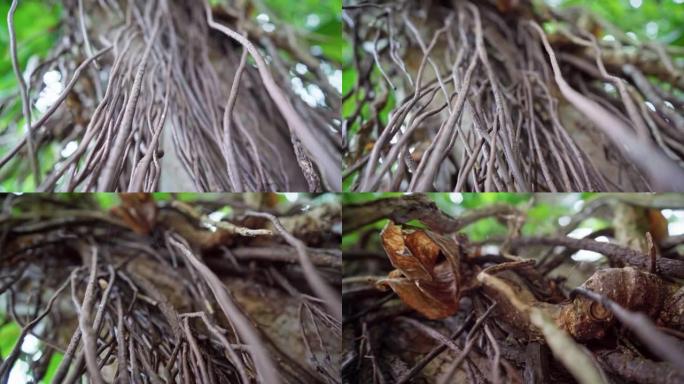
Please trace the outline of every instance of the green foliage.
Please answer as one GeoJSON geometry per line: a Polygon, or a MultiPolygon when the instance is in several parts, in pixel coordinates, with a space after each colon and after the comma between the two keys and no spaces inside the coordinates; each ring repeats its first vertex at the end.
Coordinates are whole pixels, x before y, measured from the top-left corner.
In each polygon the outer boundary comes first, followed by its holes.
{"type": "Polygon", "coordinates": [[[482,206],[500,203],[515,205],[529,201],[532,194],[508,193],[462,193],[463,199],[462,204],[464,208],[477,208],[482,206]]]}
{"type": "Polygon", "coordinates": [[[44,383],[48,383],[52,382],[52,378],[53,378],[64,356],[61,352],[55,352],[51,357],[43,379],[39,382],[44,383]]]}
{"type": "MultiPolygon", "coordinates": [[[[363,89],[360,89],[357,94],[346,99],[342,106],[341,116],[348,118],[355,113],[359,104],[362,105],[359,116],[347,130],[347,139],[349,140],[357,134],[363,122],[367,121],[373,117],[369,104],[362,101],[366,98],[363,89]]],[[[388,92],[387,101],[382,109],[376,112],[381,123],[385,125],[389,122],[390,112],[396,107],[396,98],[394,92],[388,92]]],[[[353,67],[348,66],[343,69],[342,90],[342,94],[347,94],[352,91],[356,81],[357,73],[353,67]]],[[[382,82],[383,89],[377,89],[376,92],[385,92],[387,87],[377,66],[374,66],[370,76],[382,82]]],[[[347,191],[350,189],[353,177],[349,177],[346,181],[348,185],[343,185],[343,190],[347,191]]]]}
{"type": "MultiPolygon", "coordinates": [[[[48,5],[46,1],[36,0],[20,1],[14,16],[14,21],[17,43],[17,51],[20,64],[23,70],[32,55],[44,56],[53,45],[56,35],[56,30],[61,12],[61,6],[56,3],[48,5]]],[[[7,18],[11,2],[3,1],[0,5],[0,12],[3,16],[0,20],[0,50],[4,54],[0,61],[0,91],[16,87],[16,83],[9,54],[9,36],[7,18]]]]}
{"type": "Polygon", "coordinates": [[[337,64],[342,61],[342,46],[343,42],[341,31],[341,0],[301,0],[295,1],[279,0],[254,1],[258,8],[255,17],[262,12],[268,14],[271,19],[283,22],[297,30],[306,41],[308,47],[319,47],[324,57],[337,64]]]}
{"type": "Polygon", "coordinates": [[[461,231],[466,234],[471,241],[482,241],[491,237],[504,236],[507,232],[506,226],[494,218],[490,217],[476,222],[465,228],[461,231]]]}
{"type": "Polygon", "coordinates": [[[356,171],[351,174],[347,177],[343,179],[342,190],[343,191],[350,191],[353,185],[358,177],[359,173],[360,172],[356,171]]]}
{"type": "MultiPolygon", "coordinates": [[[[521,230],[523,235],[539,235],[555,233],[561,226],[561,219],[570,220],[570,216],[576,214],[582,205],[577,202],[591,200],[598,195],[590,193],[540,194],[522,193],[429,193],[428,196],[433,200],[440,210],[449,215],[456,217],[466,214],[471,210],[498,204],[506,204],[515,206],[526,213],[526,220],[521,230]]],[[[508,230],[504,222],[492,217],[475,222],[461,230],[473,241],[481,241],[493,236],[505,236],[508,230]]],[[[344,205],[358,203],[362,203],[384,198],[402,195],[404,193],[343,193],[342,200],[344,205]]],[[[358,246],[359,234],[370,228],[381,229],[385,224],[387,220],[382,220],[351,233],[345,233],[343,237],[343,250],[358,246]]],[[[605,220],[592,218],[581,223],[579,227],[595,230],[605,228],[611,224],[605,220]]],[[[408,224],[415,226],[423,226],[419,222],[413,221],[408,224]]]]}
{"type": "Polygon", "coordinates": [[[18,324],[14,322],[10,322],[0,328],[0,353],[3,358],[7,357],[14,347],[18,340],[21,330],[18,324]]]}
{"type": "Polygon", "coordinates": [[[599,1],[577,0],[565,0],[561,2],[561,7],[580,6],[589,10],[615,25],[626,32],[632,32],[642,41],[655,39],[666,44],[684,46],[684,3],[678,3],[674,0],[603,0],[599,1]]]}
{"type": "MultiPolygon", "coordinates": [[[[26,72],[28,62],[32,57],[45,58],[56,40],[62,8],[59,2],[49,2],[45,0],[25,0],[20,2],[14,15],[14,27],[17,43],[17,55],[21,70],[26,72]]],[[[18,92],[18,85],[13,69],[9,49],[9,35],[7,17],[10,7],[11,1],[2,1],[0,5],[0,50],[0,99],[18,92]]],[[[0,156],[4,154],[25,132],[17,127],[23,127],[25,123],[22,115],[20,98],[16,97],[0,114],[0,132],[10,128],[8,137],[12,137],[11,142],[0,144],[0,156]]],[[[29,190],[35,190],[34,180],[29,176],[28,161],[15,166],[13,170],[5,170],[11,177],[0,176],[3,181],[0,187],[0,191],[29,190]]],[[[52,146],[46,146],[38,154],[44,173],[49,165],[53,163],[58,154],[52,146]]],[[[39,90],[33,89],[32,92],[35,96],[39,90]]]]}
{"type": "MultiPolygon", "coordinates": [[[[531,194],[509,193],[431,193],[430,196],[441,210],[448,214],[455,216],[466,214],[468,210],[482,208],[490,205],[501,204],[508,204],[516,206],[524,204],[529,202],[533,195],[531,194]]],[[[463,231],[472,241],[481,241],[493,236],[506,235],[506,226],[494,218],[488,218],[476,222],[464,228],[463,231]]]]}
{"type": "MultiPolygon", "coordinates": [[[[357,74],[356,70],[352,67],[346,67],[343,71],[342,93],[346,94],[352,90],[356,81],[357,74]]],[[[353,108],[354,104],[350,103],[351,104],[348,108],[344,114],[345,115],[349,114],[353,108]]],[[[351,58],[345,58],[345,62],[351,61],[351,58]]],[[[349,47],[349,45],[345,45],[345,49],[349,47]]],[[[346,105],[349,103],[345,103],[345,107],[346,105]]]]}
{"type": "Polygon", "coordinates": [[[221,218],[230,217],[232,216],[233,212],[233,211],[232,207],[228,206],[225,206],[214,212],[212,213],[219,213],[221,216],[221,218]]]}
{"type": "Polygon", "coordinates": [[[349,204],[362,203],[384,198],[399,196],[403,195],[405,193],[397,192],[392,192],[388,193],[344,193],[342,196],[342,202],[344,205],[349,204]]]}
{"type": "Polygon", "coordinates": [[[360,235],[358,231],[356,231],[351,233],[343,235],[342,242],[341,246],[342,250],[348,250],[358,246],[358,243],[360,239],[360,235]]]}
{"type": "Polygon", "coordinates": [[[562,204],[539,203],[531,207],[527,211],[527,218],[521,232],[525,235],[539,235],[555,233],[559,226],[558,222],[561,217],[570,215],[574,213],[572,207],[562,204]]]}
{"type": "MultiPolygon", "coordinates": [[[[184,192],[180,193],[156,192],[151,194],[155,201],[167,201],[176,200],[189,203],[199,201],[208,201],[226,199],[226,193],[206,193],[184,192]]],[[[89,194],[97,203],[102,210],[107,210],[121,203],[118,193],[93,193],[89,194]]],[[[277,193],[275,203],[277,207],[286,208],[308,194],[304,193],[277,193]]],[[[338,202],[341,198],[331,193],[324,193],[317,196],[312,194],[309,203],[311,205],[318,205],[331,202],[338,202]]],[[[59,194],[60,199],[76,199],[81,198],[81,194],[75,193],[69,194],[59,194]]],[[[232,207],[226,206],[216,212],[221,212],[228,216],[232,213],[232,207]]],[[[241,198],[246,199],[249,197],[245,194],[236,194],[241,198]]],[[[369,195],[368,200],[376,198],[369,195]]],[[[254,193],[255,196],[260,193],[254,193]]]]}
{"type": "MultiPolygon", "coordinates": [[[[0,328],[0,355],[4,358],[8,356],[18,341],[21,330],[20,326],[15,322],[10,322],[0,328]]],[[[62,352],[55,352],[51,357],[43,379],[39,382],[44,383],[50,383],[56,372],[64,356],[62,352]]],[[[50,348],[44,346],[42,348],[50,348]]],[[[35,356],[30,357],[35,359],[35,356]]]]}
{"type": "Polygon", "coordinates": [[[103,210],[107,210],[119,204],[120,200],[116,193],[94,193],[93,195],[103,210]]]}
{"type": "Polygon", "coordinates": [[[581,222],[578,228],[588,228],[592,230],[592,232],[607,228],[611,226],[611,223],[607,220],[599,218],[593,217],[585,220],[581,222]]]}

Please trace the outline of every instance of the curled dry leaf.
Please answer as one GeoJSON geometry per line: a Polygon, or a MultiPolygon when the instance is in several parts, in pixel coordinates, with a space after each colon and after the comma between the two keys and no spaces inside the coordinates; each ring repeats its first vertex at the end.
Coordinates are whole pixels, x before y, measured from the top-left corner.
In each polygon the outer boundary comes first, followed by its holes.
{"type": "Polygon", "coordinates": [[[420,231],[406,232],[399,226],[390,221],[382,231],[381,236],[383,246],[390,260],[391,264],[405,276],[410,279],[419,280],[432,280],[432,275],[430,271],[433,268],[439,253],[439,248],[427,236],[424,232],[420,231]]]}
{"type": "MultiPolygon", "coordinates": [[[[453,315],[458,309],[459,300],[465,291],[473,288],[478,284],[460,270],[460,248],[458,243],[449,237],[418,229],[404,229],[390,221],[381,233],[382,244],[395,270],[391,272],[387,279],[378,280],[378,287],[391,287],[405,304],[431,319],[439,319],[453,315]]],[[[603,338],[615,321],[614,315],[601,305],[583,296],[578,296],[564,303],[554,304],[539,301],[526,286],[524,282],[518,280],[515,273],[506,272],[498,279],[499,285],[484,284],[485,292],[501,305],[502,319],[519,329],[532,338],[542,337],[538,329],[530,324],[526,308],[537,308],[554,320],[558,326],[580,341],[603,338]],[[512,297],[521,305],[512,306],[512,297]]],[[[586,289],[603,295],[629,310],[643,313],[654,319],[661,325],[684,332],[684,288],[654,274],[631,267],[600,269],[581,286],[586,289]]]]}
{"type": "Polygon", "coordinates": [[[440,255],[453,254],[453,249],[446,250],[440,247],[447,242],[441,240],[439,246],[432,238],[438,235],[421,230],[404,230],[390,221],[382,231],[381,238],[385,250],[392,264],[396,269],[389,274],[388,278],[377,282],[380,287],[388,286],[397,293],[404,303],[430,319],[440,319],[451,315],[457,311],[460,297],[460,292],[458,282],[458,270],[457,257],[448,257],[440,262],[440,255]]]}

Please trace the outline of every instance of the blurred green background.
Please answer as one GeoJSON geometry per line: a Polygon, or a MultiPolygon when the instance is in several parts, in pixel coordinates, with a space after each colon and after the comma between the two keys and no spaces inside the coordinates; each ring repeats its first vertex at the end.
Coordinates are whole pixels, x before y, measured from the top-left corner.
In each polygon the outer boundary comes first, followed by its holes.
{"type": "MultiPolygon", "coordinates": [[[[526,219],[521,231],[524,236],[553,234],[560,228],[569,223],[572,217],[593,200],[607,195],[598,193],[434,193],[427,194],[443,212],[452,216],[459,216],[470,210],[496,204],[511,204],[526,212],[526,219]]],[[[508,228],[495,218],[491,217],[476,222],[464,228],[461,232],[465,233],[472,242],[480,242],[490,237],[505,236],[508,228]]],[[[343,206],[371,201],[384,198],[403,195],[403,193],[345,193],[342,198],[343,206]]],[[[668,220],[670,235],[684,234],[684,210],[662,209],[663,216],[668,220]]],[[[370,227],[381,230],[388,220],[382,220],[350,233],[343,232],[342,247],[345,251],[358,246],[361,235],[370,227]]],[[[599,217],[590,217],[580,223],[576,230],[577,236],[612,226],[610,221],[599,217]]],[[[409,223],[416,226],[424,226],[416,220],[409,223]]]]}
{"type": "Polygon", "coordinates": [[[637,38],[643,41],[648,40],[655,40],[667,45],[673,45],[684,46],[684,0],[602,0],[598,1],[576,0],[545,0],[549,5],[563,7],[580,6],[591,11],[620,28],[625,32],[633,32],[637,38]]]}

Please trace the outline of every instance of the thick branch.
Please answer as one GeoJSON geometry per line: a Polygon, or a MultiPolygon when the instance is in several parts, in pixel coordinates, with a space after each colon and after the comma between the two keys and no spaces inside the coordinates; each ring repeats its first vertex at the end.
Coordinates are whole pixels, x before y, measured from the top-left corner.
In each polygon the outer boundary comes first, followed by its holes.
{"type": "Polygon", "coordinates": [[[446,233],[455,232],[464,227],[486,217],[516,214],[520,212],[515,208],[508,205],[495,205],[472,211],[457,218],[446,215],[425,195],[409,195],[404,197],[381,199],[367,203],[346,205],[343,211],[343,227],[346,234],[366,225],[384,219],[389,219],[397,223],[402,224],[415,219],[420,220],[435,232],[446,233]]]}
{"type": "MultiPolygon", "coordinates": [[[[512,247],[516,247],[536,245],[561,246],[567,247],[572,249],[593,251],[604,255],[613,261],[617,261],[646,269],[649,267],[650,261],[649,256],[633,249],[623,247],[615,244],[600,242],[589,238],[577,239],[569,237],[555,236],[534,236],[532,237],[522,237],[509,240],[512,247]]],[[[657,272],[677,278],[684,278],[684,262],[679,260],[670,259],[660,257],[657,261],[657,272]]]]}

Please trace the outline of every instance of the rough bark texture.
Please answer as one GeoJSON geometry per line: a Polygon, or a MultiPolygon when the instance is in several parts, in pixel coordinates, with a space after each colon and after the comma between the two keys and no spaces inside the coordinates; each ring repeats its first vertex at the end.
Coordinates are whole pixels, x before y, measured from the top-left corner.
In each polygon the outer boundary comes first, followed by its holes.
{"type": "MultiPolygon", "coordinates": [[[[8,320],[17,321],[25,335],[31,332],[46,342],[42,347],[47,353],[55,348],[66,351],[52,382],[61,383],[88,377],[92,381],[119,381],[270,383],[338,383],[341,335],[340,314],[328,309],[334,306],[318,294],[318,287],[311,284],[313,274],[330,290],[339,290],[341,255],[339,251],[339,206],[333,201],[321,205],[306,200],[316,208],[291,207],[295,213],[285,214],[267,206],[251,206],[238,195],[226,195],[223,204],[231,204],[234,214],[231,220],[214,221],[205,216],[208,206],[201,203],[156,202],[147,194],[121,195],[122,203],[109,212],[100,211],[89,195],[2,195],[0,222],[0,297],[8,320]],[[247,212],[246,208],[274,213],[305,247],[301,250],[285,242],[286,234],[267,227],[267,222],[247,212]],[[299,252],[313,264],[313,269],[306,268],[299,252]]],[[[0,381],[5,382],[15,362],[24,355],[21,338],[0,368],[0,381]]],[[[32,365],[31,375],[43,374],[50,359],[32,365]]]]}
{"type": "Polygon", "coordinates": [[[63,92],[63,96],[42,118],[33,120],[32,135],[25,137],[3,156],[0,165],[15,172],[23,166],[27,156],[34,160],[38,156],[23,149],[31,137],[39,151],[55,140],[63,145],[73,141],[79,146],[76,151],[51,166],[46,174],[38,174],[40,191],[63,190],[150,191],[160,189],[160,178],[169,190],[187,190],[187,181],[191,181],[190,191],[305,191],[340,190],[338,114],[340,95],[329,82],[335,64],[323,66],[326,58],[312,56],[288,25],[279,25],[276,32],[265,32],[251,17],[245,3],[210,8],[206,1],[157,0],[153,1],[69,1],[64,2],[58,44],[51,50],[48,61],[32,74],[30,81],[35,92],[41,89],[43,74],[58,70],[64,80],[75,79],[63,92]],[[317,87],[325,96],[311,106],[293,91],[291,73],[296,63],[306,63],[309,74],[300,76],[304,86],[317,87]],[[94,54],[98,59],[77,72],[73,69],[94,54]],[[175,183],[171,180],[182,170],[188,180],[175,183]],[[90,41],[82,51],[78,46],[85,41],[90,41]]]}
{"type": "MultiPolygon", "coordinates": [[[[342,376],[345,382],[419,382],[423,383],[476,382],[562,382],[676,382],[684,371],[683,317],[682,256],[673,250],[651,259],[650,250],[676,239],[653,235],[654,246],[642,250],[625,247],[638,244],[648,234],[662,233],[661,222],[652,214],[663,201],[659,195],[645,200],[622,195],[602,196],[589,203],[564,226],[557,227],[556,234],[521,235],[529,205],[484,207],[468,210],[456,218],[444,213],[426,196],[420,194],[350,205],[343,209],[346,236],[358,232],[358,243],[348,245],[351,257],[344,253],[345,265],[343,284],[344,311],[342,376]],[[509,228],[506,237],[491,237],[480,243],[470,242],[462,230],[468,225],[489,217],[496,217],[509,228]],[[579,239],[566,236],[589,217],[606,217],[612,226],[579,239]],[[607,263],[578,263],[569,257],[582,248],[606,255],[607,263]],[[390,219],[382,231],[370,221],[390,219]],[[418,220],[400,227],[391,221],[418,220]],[[360,212],[367,212],[363,220],[353,220],[360,212]]],[[[537,196],[543,205],[553,204],[551,195],[537,196]]]]}
{"type": "Polygon", "coordinates": [[[355,82],[343,99],[352,106],[344,117],[347,128],[344,177],[351,191],[551,191],[679,191],[684,190],[684,156],[680,142],[684,138],[681,96],[676,92],[659,93],[671,86],[682,90],[680,82],[684,68],[670,64],[682,50],[637,42],[581,9],[559,10],[547,7],[543,1],[415,1],[370,3],[352,0],[345,2],[345,30],[352,44],[355,82]],[[618,41],[613,43],[602,40],[604,26],[618,41]],[[645,101],[660,107],[647,108],[645,101]],[[678,76],[661,76],[669,72],[678,76]]]}

